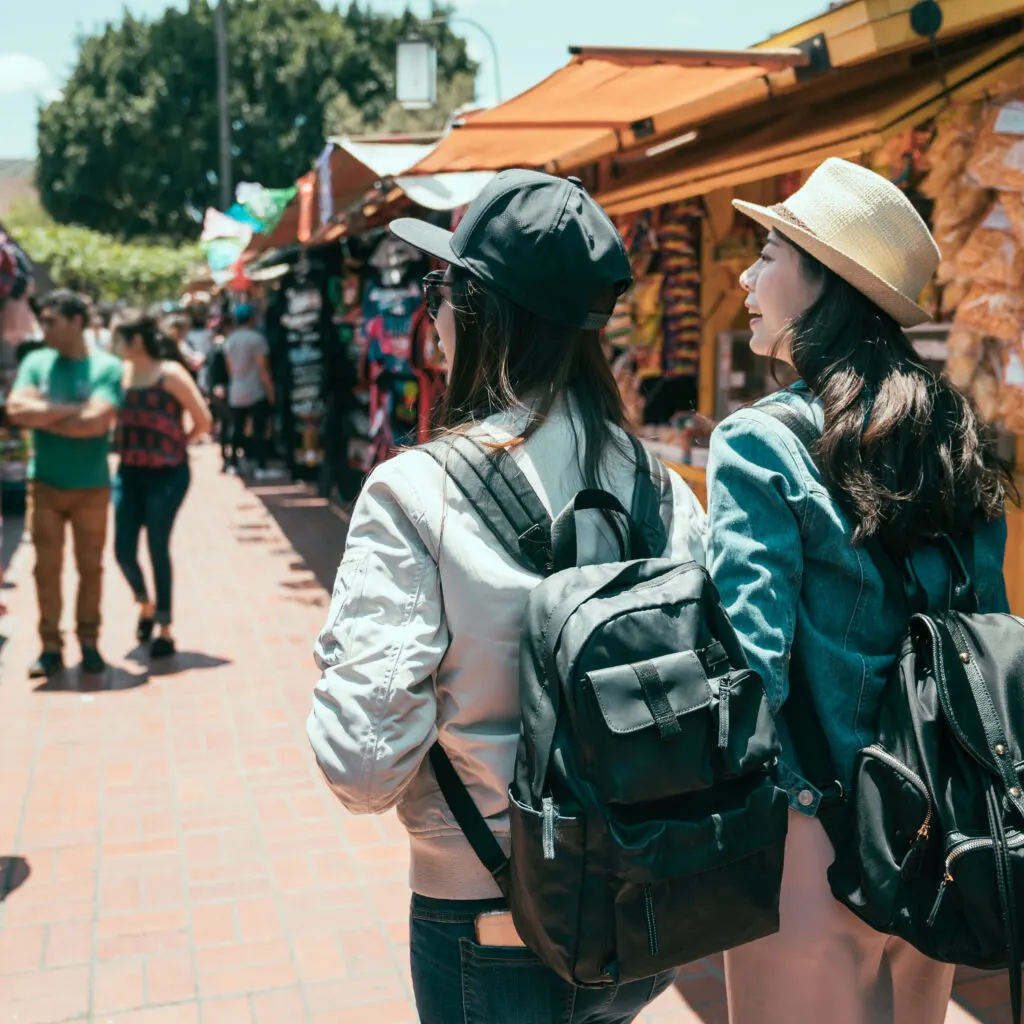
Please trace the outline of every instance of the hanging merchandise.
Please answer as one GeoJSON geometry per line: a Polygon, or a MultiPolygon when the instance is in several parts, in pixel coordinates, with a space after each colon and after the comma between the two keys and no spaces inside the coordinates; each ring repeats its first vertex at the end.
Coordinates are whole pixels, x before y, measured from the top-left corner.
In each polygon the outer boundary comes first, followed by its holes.
{"type": "Polygon", "coordinates": [[[1024,102],[1017,99],[991,107],[986,113],[982,128],[967,165],[968,172],[976,184],[987,188],[1019,192],[1024,191],[1024,102]]]}
{"type": "Polygon", "coordinates": [[[271,233],[277,225],[285,209],[298,192],[295,186],[277,189],[267,188],[257,183],[245,182],[236,186],[236,200],[254,220],[260,223],[259,231],[266,235],[271,233]]]}
{"type": "Polygon", "coordinates": [[[685,201],[662,207],[657,234],[660,258],[659,268],[663,274],[662,302],[664,311],[662,357],[663,375],[670,377],[694,377],[698,372],[702,336],[700,297],[700,224],[704,213],[698,201],[685,201]]]}
{"type": "Polygon", "coordinates": [[[365,340],[365,363],[369,392],[370,448],[368,469],[392,455],[393,449],[417,443],[420,408],[420,384],[413,362],[413,317],[423,300],[421,287],[412,274],[412,268],[420,263],[419,253],[389,237],[377,247],[369,263],[378,269],[378,277],[365,290],[363,305],[363,332],[365,340]],[[414,264],[407,256],[417,257],[414,264]]]}
{"type": "Polygon", "coordinates": [[[1003,203],[996,201],[980,224],[972,233],[955,258],[955,277],[989,285],[1015,290],[1020,287],[1024,278],[1024,251],[1016,237],[1009,217],[1003,203]]]}
{"type": "Polygon", "coordinates": [[[323,431],[325,364],[323,342],[325,304],[319,274],[301,260],[283,291],[284,306],[279,320],[286,354],[286,415],[283,430],[290,463],[294,473],[319,468],[323,458],[323,431]]]}

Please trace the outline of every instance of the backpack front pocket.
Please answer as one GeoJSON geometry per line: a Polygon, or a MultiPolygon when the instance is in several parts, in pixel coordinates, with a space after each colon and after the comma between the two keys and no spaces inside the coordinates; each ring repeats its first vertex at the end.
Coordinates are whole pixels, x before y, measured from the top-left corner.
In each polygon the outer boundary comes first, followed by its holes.
{"type": "Polygon", "coordinates": [[[625,805],[662,800],[710,788],[719,779],[733,778],[772,759],[775,737],[758,675],[749,671],[737,671],[709,680],[698,654],[687,650],[642,661],[587,672],[581,677],[579,699],[583,747],[588,753],[587,771],[605,802],[625,805]],[[762,705],[765,709],[765,728],[759,728],[762,705]]]}
{"type": "MultiPolygon", "coordinates": [[[[616,975],[620,983],[638,979],[773,933],[778,929],[778,906],[788,813],[787,796],[766,777],[755,785],[752,779],[724,785],[735,790],[720,814],[634,823],[615,821],[609,824],[619,849],[619,888],[614,902],[616,975]]],[[[718,791],[718,806],[723,808],[722,793],[718,791]]],[[[680,807],[692,801],[688,798],[679,801],[680,807]]]]}

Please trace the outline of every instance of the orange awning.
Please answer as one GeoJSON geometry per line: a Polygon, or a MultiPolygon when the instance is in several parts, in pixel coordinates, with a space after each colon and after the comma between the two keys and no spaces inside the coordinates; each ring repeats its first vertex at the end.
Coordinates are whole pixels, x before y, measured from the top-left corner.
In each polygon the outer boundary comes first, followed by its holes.
{"type": "Polygon", "coordinates": [[[475,170],[495,170],[511,166],[545,167],[551,171],[579,165],[699,123],[769,95],[796,83],[794,68],[808,59],[801,51],[726,51],[716,54],[705,51],[582,50],[571,62],[535,87],[493,109],[479,113],[452,132],[410,172],[420,174],[475,170]]]}
{"type": "Polygon", "coordinates": [[[1019,33],[941,70],[932,66],[914,67],[841,97],[810,95],[798,104],[795,99],[758,127],[721,132],[719,140],[696,144],[673,158],[671,169],[601,190],[596,197],[611,214],[623,214],[792,171],[810,168],[831,155],[855,159],[876,149],[890,135],[927,120],[949,102],[949,96],[966,97],[979,95],[995,81],[1018,74],[1023,63],[1024,33],[1019,33]]]}

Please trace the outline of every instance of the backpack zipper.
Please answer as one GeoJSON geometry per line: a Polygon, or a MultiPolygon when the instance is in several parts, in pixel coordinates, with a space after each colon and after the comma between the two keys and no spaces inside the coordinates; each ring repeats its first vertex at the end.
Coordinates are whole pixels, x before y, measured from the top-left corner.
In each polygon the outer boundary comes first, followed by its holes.
{"type": "Polygon", "coordinates": [[[927,812],[911,844],[913,846],[928,839],[930,833],[934,812],[931,796],[926,784],[920,776],[893,755],[877,744],[873,744],[863,749],[865,753],[870,754],[888,765],[908,780],[925,796],[927,803],[927,812]]]}
{"type": "Polygon", "coordinates": [[[649,951],[652,956],[656,956],[660,952],[654,909],[654,902],[651,884],[643,884],[642,889],[648,935],[649,951]]]}
{"type": "MultiPolygon", "coordinates": [[[[953,847],[948,854],[945,861],[945,873],[939,888],[934,904],[927,920],[927,925],[932,927],[937,918],[945,893],[949,885],[955,881],[952,871],[953,864],[964,854],[983,849],[995,849],[995,842],[990,838],[977,838],[964,841],[953,847]]],[[[1007,847],[1011,849],[1024,845],[1024,834],[1018,834],[1012,837],[1007,837],[1007,847]]]]}
{"type": "Polygon", "coordinates": [[[542,842],[543,860],[555,860],[555,812],[553,798],[545,796],[542,801],[542,842]]]}
{"type": "Polygon", "coordinates": [[[730,720],[730,707],[731,679],[726,676],[721,679],[718,686],[719,715],[718,748],[725,751],[729,744],[730,720]]]}

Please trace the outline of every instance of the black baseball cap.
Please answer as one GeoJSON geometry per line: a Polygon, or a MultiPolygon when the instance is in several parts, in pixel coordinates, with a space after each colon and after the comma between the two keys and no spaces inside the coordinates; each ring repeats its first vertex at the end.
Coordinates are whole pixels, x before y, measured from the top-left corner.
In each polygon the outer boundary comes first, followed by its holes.
{"type": "Polygon", "coordinates": [[[631,285],[631,268],[623,241],[609,217],[576,178],[563,179],[523,168],[499,172],[469,207],[454,233],[415,218],[393,220],[389,228],[396,236],[428,254],[463,269],[486,286],[544,320],[571,329],[599,330],[607,323],[611,311],[594,308],[607,293],[621,294],[631,285]]]}

